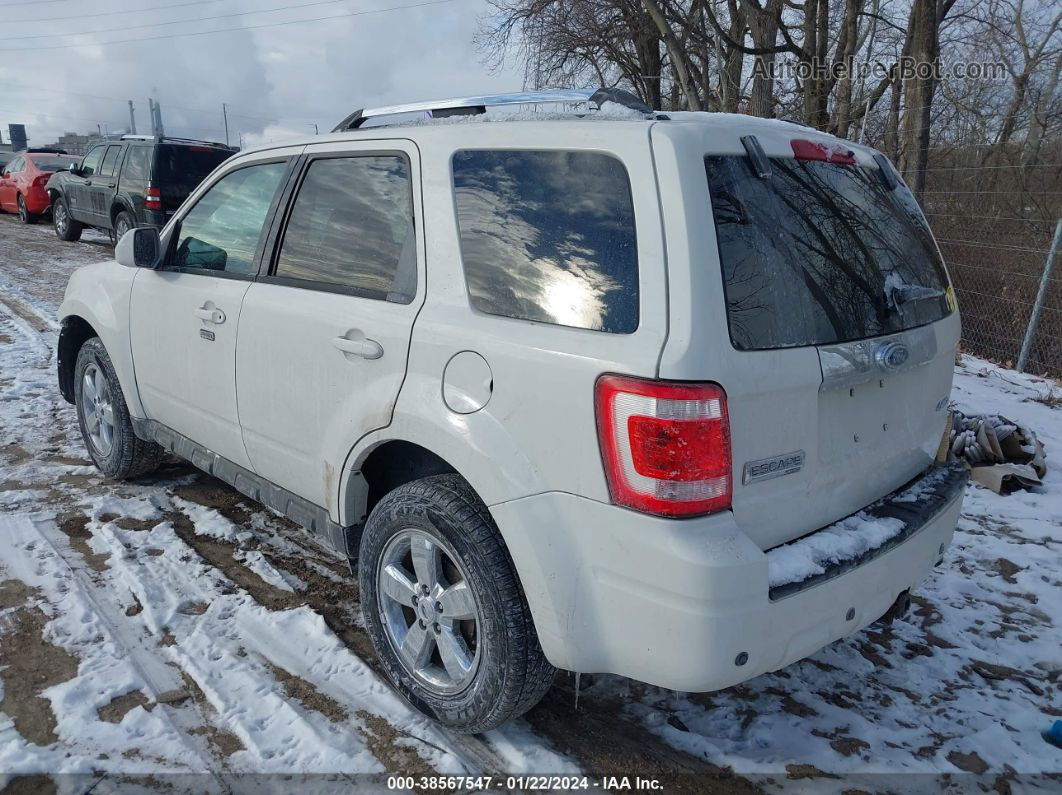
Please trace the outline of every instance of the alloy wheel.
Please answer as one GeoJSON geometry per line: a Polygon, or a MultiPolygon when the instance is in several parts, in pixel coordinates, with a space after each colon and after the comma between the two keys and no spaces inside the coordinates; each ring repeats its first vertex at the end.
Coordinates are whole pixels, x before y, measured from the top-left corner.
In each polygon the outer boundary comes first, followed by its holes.
{"type": "Polygon", "coordinates": [[[399,532],[389,541],[380,558],[377,575],[380,614],[386,635],[406,671],[426,687],[439,694],[452,694],[464,690],[475,677],[481,655],[480,613],[471,585],[455,553],[438,539],[421,530],[410,528],[399,532]]]}
{"type": "Polygon", "coordinates": [[[28,220],[28,210],[26,206],[24,198],[20,195],[18,198],[18,212],[20,220],[24,223],[28,220]]]}
{"type": "Polygon", "coordinates": [[[96,364],[89,364],[85,369],[82,382],[81,399],[80,407],[87,435],[95,451],[102,457],[109,455],[113,445],[114,433],[114,410],[110,387],[104,374],[96,364]]]}
{"type": "Polygon", "coordinates": [[[53,211],[54,224],[57,230],[60,234],[65,234],[67,230],[68,220],[66,209],[62,202],[57,200],[54,204],[53,211]]]}

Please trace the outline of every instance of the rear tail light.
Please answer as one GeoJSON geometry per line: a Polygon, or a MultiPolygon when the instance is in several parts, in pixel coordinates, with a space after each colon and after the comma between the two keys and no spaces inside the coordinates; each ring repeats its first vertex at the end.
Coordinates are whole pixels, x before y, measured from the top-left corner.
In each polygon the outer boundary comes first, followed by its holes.
{"type": "Polygon", "coordinates": [[[153,187],[148,187],[146,193],[145,208],[149,210],[160,210],[162,209],[160,189],[153,187]]]}
{"type": "Polygon", "coordinates": [[[49,174],[42,174],[33,180],[32,185],[33,187],[38,188],[44,187],[48,181],[51,175],[49,174]]]}
{"type": "Polygon", "coordinates": [[[717,384],[676,383],[608,375],[598,379],[595,396],[598,431],[606,475],[613,502],[642,512],[671,517],[689,517],[729,509],[731,505],[732,487],[730,435],[725,392],[717,384]]]}
{"type": "Polygon", "coordinates": [[[818,161],[852,165],[856,163],[853,151],[829,143],[800,139],[792,139],[791,144],[795,157],[799,160],[818,161]]]}

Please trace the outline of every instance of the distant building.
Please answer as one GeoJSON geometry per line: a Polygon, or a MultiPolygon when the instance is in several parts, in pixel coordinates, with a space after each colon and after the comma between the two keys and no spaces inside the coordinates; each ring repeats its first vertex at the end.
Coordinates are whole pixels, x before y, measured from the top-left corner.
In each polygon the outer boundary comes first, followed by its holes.
{"type": "Polygon", "coordinates": [[[66,132],[55,142],[47,145],[41,148],[56,148],[64,150],[70,154],[81,156],[85,155],[92,146],[100,140],[99,134],[79,134],[72,132],[66,132]]]}
{"type": "Polygon", "coordinates": [[[9,124],[8,128],[9,138],[13,151],[24,151],[27,147],[27,138],[25,124],[9,124]]]}

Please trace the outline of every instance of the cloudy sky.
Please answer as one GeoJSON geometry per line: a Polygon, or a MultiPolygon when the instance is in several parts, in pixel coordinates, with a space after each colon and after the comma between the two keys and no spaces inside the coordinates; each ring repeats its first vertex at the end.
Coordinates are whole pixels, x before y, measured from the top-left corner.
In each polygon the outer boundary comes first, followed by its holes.
{"type": "Polygon", "coordinates": [[[128,99],[134,100],[138,132],[149,131],[148,97],[160,100],[167,134],[223,140],[222,102],[228,103],[230,135],[234,144],[242,132],[245,145],[312,133],[315,121],[324,133],[355,108],[403,101],[520,89],[523,70],[515,63],[500,71],[490,70],[472,41],[481,21],[491,9],[483,0],[159,0],[0,0],[0,128],[6,143],[9,123],[26,123],[31,146],[53,142],[62,131],[125,130],[128,126],[128,99]],[[205,35],[178,34],[237,29],[205,35]]]}

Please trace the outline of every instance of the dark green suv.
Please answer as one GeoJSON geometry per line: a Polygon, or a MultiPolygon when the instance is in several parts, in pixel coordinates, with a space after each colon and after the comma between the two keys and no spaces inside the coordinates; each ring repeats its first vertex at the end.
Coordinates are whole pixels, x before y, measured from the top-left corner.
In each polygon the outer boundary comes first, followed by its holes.
{"type": "Polygon", "coordinates": [[[114,244],[130,229],[140,226],[162,227],[173,213],[202,180],[237,150],[218,143],[177,138],[127,135],[118,140],[102,142],[91,149],[80,163],[53,175],[46,186],[52,202],[54,227],[58,237],[65,241],[77,241],[86,226],[108,231],[114,244]]]}

